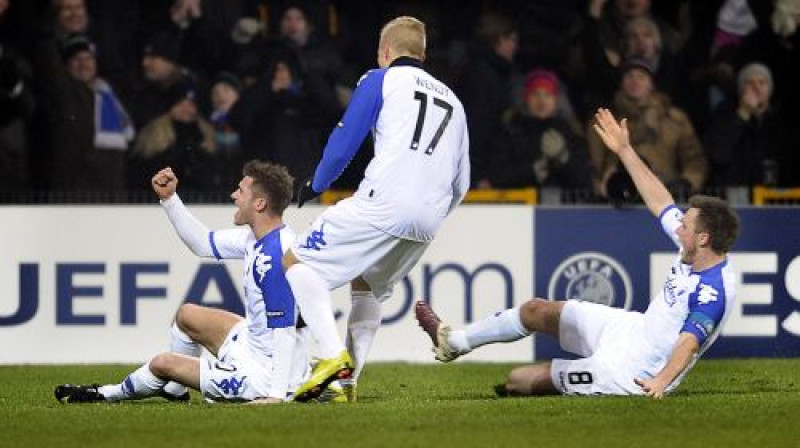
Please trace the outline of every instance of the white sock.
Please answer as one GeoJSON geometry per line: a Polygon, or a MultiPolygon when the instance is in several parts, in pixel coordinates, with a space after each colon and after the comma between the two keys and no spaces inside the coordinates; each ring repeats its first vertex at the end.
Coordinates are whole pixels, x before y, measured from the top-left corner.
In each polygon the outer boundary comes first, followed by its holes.
{"type": "MultiPolygon", "coordinates": [[[[170,329],[170,351],[172,352],[194,357],[200,357],[202,350],[201,345],[194,341],[184,332],[178,326],[174,321],[170,329]]],[[[166,393],[178,397],[188,392],[188,388],[180,383],[170,381],[163,388],[166,393]]]]}
{"type": "Polygon", "coordinates": [[[296,300],[301,315],[318,344],[321,359],[338,357],[345,349],[337,330],[333,312],[331,295],[323,279],[311,268],[301,263],[296,263],[286,271],[286,276],[296,300]]]}
{"type": "Polygon", "coordinates": [[[451,346],[463,354],[488,343],[516,341],[532,334],[524,326],[521,321],[520,314],[520,306],[496,314],[490,317],[473,323],[467,326],[464,330],[451,332],[450,336],[448,340],[451,346]]]}
{"type": "Polygon", "coordinates": [[[109,401],[117,401],[129,399],[138,399],[156,396],[160,390],[164,387],[167,382],[155,376],[154,374],[150,371],[149,362],[127,376],[123,382],[118,384],[102,386],[97,390],[109,401]]]}
{"type": "Polygon", "coordinates": [[[367,356],[381,323],[381,303],[371,291],[351,291],[351,298],[352,305],[348,320],[347,348],[353,359],[355,366],[352,383],[356,382],[367,360],[367,356]]]}
{"type": "Polygon", "coordinates": [[[170,329],[170,334],[171,338],[170,343],[170,351],[174,353],[178,353],[194,357],[199,357],[202,351],[202,347],[178,327],[177,323],[173,323],[170,329]]]}

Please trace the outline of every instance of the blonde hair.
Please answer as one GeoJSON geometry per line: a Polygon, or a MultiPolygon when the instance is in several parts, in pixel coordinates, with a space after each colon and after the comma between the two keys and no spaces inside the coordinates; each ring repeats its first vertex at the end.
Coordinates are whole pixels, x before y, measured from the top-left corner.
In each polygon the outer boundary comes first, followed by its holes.
{"type": "Polygon", "coordinates": [[[421,21],[413,17],[407,16],[402,16],[394,19],[387,23],[381,30],[379,44],[380,48],[389,47],[398,55],[408,55],[420,59],[424,59],[426,46],[426,37],[425,24],[421,21]]]}

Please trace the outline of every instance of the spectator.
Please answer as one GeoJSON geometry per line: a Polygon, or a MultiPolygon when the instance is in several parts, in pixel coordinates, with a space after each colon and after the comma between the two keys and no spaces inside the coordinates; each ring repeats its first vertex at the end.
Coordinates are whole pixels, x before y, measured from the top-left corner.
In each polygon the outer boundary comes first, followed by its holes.
{"type": "Polygon", "coordinates": [[[180,53],[180,63],[184,65],[204,79],[211,79],[219,72],[230,69],[233,63],[233,44],[231,36],[231,31],[243,14],[243,0],[174,0],[169,11],[171,22],[163,31],[171,31],[179,37],[180,53]]]}
{"type": "MultiPolygon", "coordinates": [[[[668,97],[654,88],[654,70],[646,61],[639,59],[630,59],[623,64],[621,85],[613,103],[615,115],[627,118],[631,141],[639,154],[649,165],[654,173],[673,191],[684,195],[691,191],[698,191],[704,184],[707,168],[707,163],[703,150],[685,113],[672,105],[668,97]]],[[[587,135],[596,191],[606,197],[606,181],[619,169],[617,157],[608,153],[596,133],[592,132],[587,135]]]]}
{"type": "Polygon", "coordinates": [[[706,137],[706,148],[710,165],[710,184],[722,187],[733,185],[753,186],[762,184],[773,185],[781,183],[779,167],[792,171],[795,167],[778,163],[782,151],[789,147],[789,142],[784,140],[785,132],[783,120],[770,103],[773,90],[773,80],[770,70],[762,64],[752,63],[742,69],[738,76],[739,98],[736,103],[722,108],[716,115],[706,137]]]}
{"type": "Polygon", "coordinates": [[[693,17],[693,28],[688,42],[681,57],[688,83],[676,93],[682,96],[678,99],[684,105],[698,131],[703,133],[706,123],[710,123],[712,115],[722,103],[732,104],[736,102],[736,69],[740,56],[742,40],[757,28],[756,20],[751,11],[746,0],[717,0],[713,2],[700,2],[692,3],[693,17]]]}
{"type": "Polygon", "coordinates": [[[65,38],[72,35],[80,35],[78,34],[88,35],[89,22],[89,18],[84,0],[55,0],[54,2],[56,17],[57,33],[60,38],[65,38]]]}
{"type": "Polygon", "coordinates": [[[131,161],[132,169],[132,177],[128,180],[132,188],[149,188],[151,175],[160,168],[171,167],[181,181],[182,186],[189,190],[200,191],[211,191],[219,188],[222,180],[222,175],[217,158],[217,148],[213,126],[200,116],[196,102],[195,86],[191,82],[183,81],[172,88],[170,92],[171,105],[168,112],[158,117],[143,128],[134,148],[131,161]]]}
{"type": "MultiPolygon", "coordinates": [[[[741,58],[743,65],[755,61],[759,61],[769,68],[774,80],[774,87],[773,101],[789,123],[800,123],[800,48],[800,0],[777,0],[773,2],[751,1],[750,5],[759,27],[742,41],[741,58]]],[[[781,166],[800,167],[800,150],[796,150],[784,151],[781,157],[781,166]]],[[[781,176],[781,183],[789,185],[800,185],[800,169],[785,169],[781,176]]],[[[797,148],[796,142],[792,147],[797,148]]]]}
{"type": "Polygon", "coordinates": [[[292,3],[284,10],[280,23],[280,35],[282,42],[297,53],[303,72],[321,77],[334,90],[340,107],[344,108],[349,102],[355,80],[353,76],[346,67],[341,57],[339,49],[335,47],[331,41],[324,38],[321,33],[316,32],[309,11],[299,4],[292,3]]]}
{"type": "Polygon", "coordinates": [[[134,130],[124,108],[117,98],[113,90],[97,73],[96,55],[93,43],[85,35],[70,36],[61,44],[59,56],[53,39],[47,39],[39,44],[36,58],[43,104],[47,104],[48,119],[51,138],[50,170],[52,188],[64,190],[102,191],[119,190],[124,187],[125,167],[125,153],[134,134],[134,130]]]}
{"type": "Polygon", "coordinates": [[[593,111],[608,104],[612,100],[616,86],[619,85],[619,68],[623,60],[634,55],[649,61],[657,72],[657,82],[668,77],[670,55],[674,53],[679,46],[679,38],[677,32],[665,22],[652,18],[650,10],[651,4],[650,0],[614,0],[611,8],[607,8],[607,0],[591,0],[582,33],[582,41],[579,52],[582,56],[578,64],[584,66],[574,70],[580,71],[579,82],[584,85],[583,110],[593,111]]]}
{"type": "MultiPolygon", "coordinates": [[[[173,105],[174,89],[180,89],[180,84],[192,84],[196,86],[201,84],[198,77],[180,65],[180,45],[177,34],[161,33],[154,36],[146,46],[142,60],[142,65],[145,82],[136,95],[133,110],[134,121],[137,127],[142,128],[156,118],[170,110],[173,105]]],[[[195,102],[199,102],[201,107],[205,104],[202,98],[195,98],[195,102]]]]}
{"type": "Polygon", "coordinates": [[[523,97],[524,104],[522,110],[516,111],[506,126],[496,154],[493,160],[490,178],[492,187],[497,188],[518,188],[536,186],[554,186],[573,189],[590,188],[590,173],[587,150],[582,138],[565,118],[559,114],[559,81],[554,72],[547,70],[534,70],[527,76],[523,97]]]}
{"type": "Polygon", "coordinates": [[[677,76],[673,52],[663,49],[660,31],[656,23],[649,18],[639,17],[628,22],[625,37],[625,57],[642,59],[655,69],[655,85],[658,90],[672,96],[677,83],[677,76]]]}
{"type": "Polygon", "coordinates": [[[456,89],[465,109],[469,129],[472,188],[490,188],[489,168],[495,145],[502,133],[504,115],[511,110],[511,80],[514,56],[517,50],[518,35],[515,25],[506,17],[493,13],[482,15],[476,33],[476,41],[469,60],[458,77],[456,89]]]}
{"type": "Polygon", "coordinates": [[[233,74],[224,71],[217,78],[212,88],[212,112],[209,120],[215,129],[215,139],[219,154],[220,170],[222,175],[221,186],[234,185],[240,179],[243,160],[240,137],[230,124],[230,111],[239,98],[239,94],[242,88],[242,82],[233,74]]]}
{"type": "Polygon", "coordinates": [[[286,166],[292,176],[299,183],[310,177],[321,155],[326,133],[335,123],[338,105],[323,80],[313,74],[303,75],[297,57],[293,52],[284,50],[276,55],[269,68],[253,86],[243,91],[241,97],[230,112],[231,123],[241,136],[243,153],[246,159],[256,158],[286,166]]]}

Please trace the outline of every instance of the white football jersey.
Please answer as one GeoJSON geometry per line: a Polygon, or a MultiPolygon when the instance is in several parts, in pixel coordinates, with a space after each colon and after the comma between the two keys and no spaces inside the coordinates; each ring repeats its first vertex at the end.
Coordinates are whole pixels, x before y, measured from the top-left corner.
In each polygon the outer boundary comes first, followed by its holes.
{"type": "Polygon", "coordinates": [[[244,271],[243,275],[245,316],[252,353],[257,360],[263,362],[273,357],[275,346],[273,342],[273,330],[277,328],[294,327],[298,313],[295,300],[281,265],[281,259],[284,253],[293,243],[295,236],[294,232],[284,225],[257,240],[250,228],[236,228],[209,232],[209,242],[216,259],[244,259],[244,271]]]}
{"type": "Polygon", "coordinates": [[[372,70],[363,76],[341,121],[331,135],[313,180],[313,190],[320,192],[328,188],[355,154],[367,133],[373,130],[375,154],[355,195],[364,214],[375,227],[397,237],[421,241],[431,241],[442,221],[463,198],[469,187],[469,139],[463,106],[452,90],[422,69],[417,60],[399,57],[389,68],[372,70]]]}
{"type": "MultiPolygon", "coordinates": [[[[732,265],[728,259],[712,267],[700,272],[693,271],[691,266],[682,263],[679,256],[672,265],[668,276],[661,291],[651,302],[644,314],[644,338],[639,342],[647,347],[653,371],[641,373],[652,375],[659,372],[669,359],[680,333],[687,332],[694,334],[699,341],[700,349],[692,362],[672,384],[669,389],[675,388],[701,355],[711,346],[718,336],[733,307],[735,297],[737,276],[732,265]]],[[[661,213],[660,219],[664,232],[680,247],[676,233],[684,214],[673,204],[661,213]]]]}

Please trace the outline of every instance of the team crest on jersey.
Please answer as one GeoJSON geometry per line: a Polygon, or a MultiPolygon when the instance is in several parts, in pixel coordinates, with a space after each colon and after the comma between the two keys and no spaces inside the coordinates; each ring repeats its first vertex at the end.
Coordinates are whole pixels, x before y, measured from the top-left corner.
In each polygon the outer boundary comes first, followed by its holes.
{"type": "Polygon", "coordinates": [[[576,300],[597,303],[629,310],[632,300],[632,290],[630,278],[627,272],[616,260],[603,254],[594,252],[583,252],[574,255],[563,261],[554,271],[551,277],[548,288],[548,297],[552,300],[576,300]]]}
{"type": "Polygon", "coordinates": [[[255,255],[254,268],[256,273],[259,277],[259,281],[263,281],[266,274],[272,267],[272,256],[264,253],[262,251],[263,244],[255,247],[255,255]]]}

